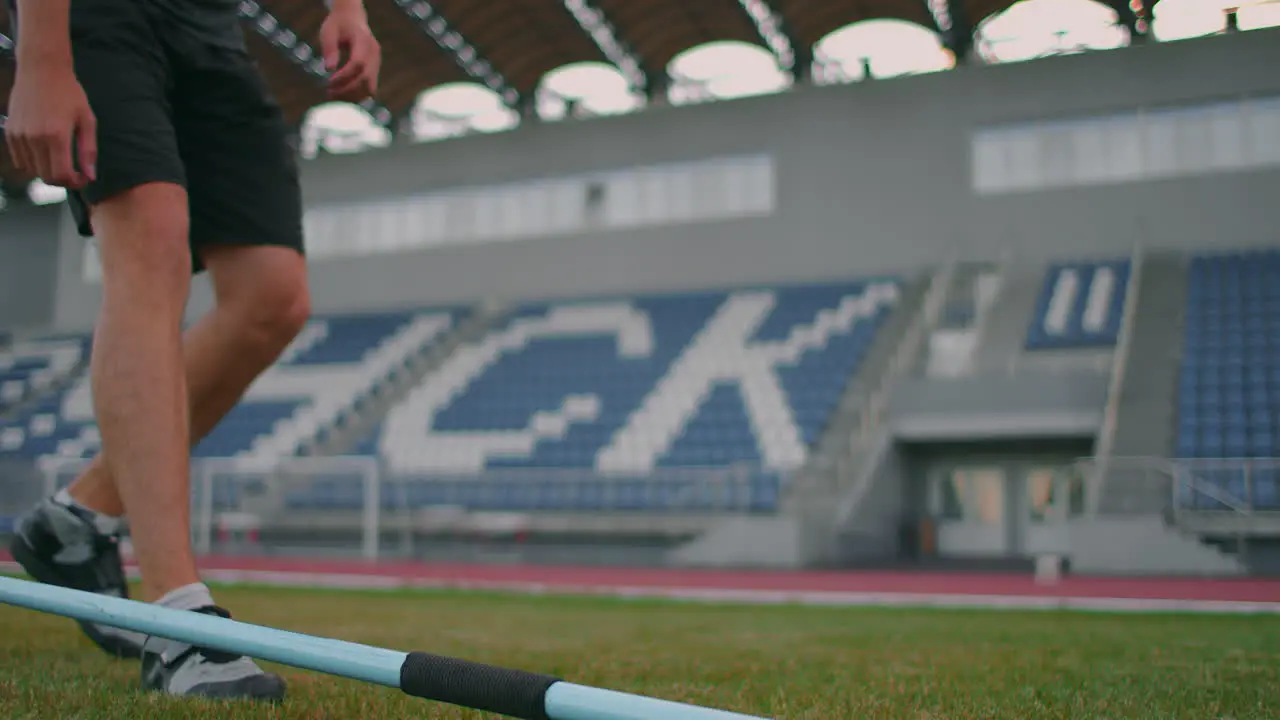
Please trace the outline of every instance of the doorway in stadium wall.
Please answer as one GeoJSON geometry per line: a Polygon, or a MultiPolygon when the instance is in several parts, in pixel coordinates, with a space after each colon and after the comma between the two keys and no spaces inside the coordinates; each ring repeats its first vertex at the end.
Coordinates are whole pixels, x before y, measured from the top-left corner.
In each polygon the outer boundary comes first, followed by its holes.
{"type": "Polygon", "coordinates": [[[1066,551],[1068,546],[1068,520],[1084,511],[1083,482],[1067,463],[1042,461],[938,463],[929,469],[927,485],[927,514],[936,532],[935,552],[938,557],[964,559],[1030,558],[1040,554],[1066,551]]]}

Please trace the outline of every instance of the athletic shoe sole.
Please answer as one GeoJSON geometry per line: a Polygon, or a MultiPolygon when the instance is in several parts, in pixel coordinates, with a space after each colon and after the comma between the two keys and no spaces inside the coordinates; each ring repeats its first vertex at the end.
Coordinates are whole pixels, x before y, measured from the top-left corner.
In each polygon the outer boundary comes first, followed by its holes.
{"type": "MultiPolygon", "coordinates": [[[[29,546],[21,535],[17,533],[11,543],[10,550],[13,559],[32,577],[39,582],[56,586],[77,589],[53,566],[40,559],[29,546]]],[[[77,621],[83,631],[98,647],[111,656],[124,659],[141,659],[141,648],[114,637],[102,634],[95,625],[85,622],[77,621]]]]}

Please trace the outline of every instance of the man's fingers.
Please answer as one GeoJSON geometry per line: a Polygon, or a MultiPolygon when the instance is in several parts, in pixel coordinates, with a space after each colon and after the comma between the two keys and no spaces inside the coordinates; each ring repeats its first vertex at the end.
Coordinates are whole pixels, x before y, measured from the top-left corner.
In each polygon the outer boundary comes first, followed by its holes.
{"type": "Polygon", "coordinates": [[[17,169],[27,171],[33,170],[30,159],[25,147],[23,140],[13,133],[6,133],[6,144],[10,155],[11,161],[17,169]]]}
{"type": "Polygon", "coordinates": [[[363,65],[352,64],[344,67],[342,71],[331,79],[330,88],[330,95],[346,98],[363,91],[362,99],[370,95],[363,65]]]}
{"type": "Polygon", "coordinates": [[[77,189],[82,185],[80,176],[75,170],[72,159],[72,146],[70,132],[46,135],[40,139],[39,160],[42,166],[40,176],[46,183],[71,189],[77,189]]]}
{"type": "Polygon", "coordinates": [[[371,97],[376,91],[378,74],[380,63],[380,46],[370,37],[365,36],[346,43],[348,51],[347,61],[329,78],[329,94],[331,98],[342,99],[355,102],[371,97]]]}
{"type": "Polygon", "coordinates": [[[85,183],[96,179],[96,166],[98,151],[96,140],[96,119],[91,111],[87,109],[77,127],[77,136],[76,141],[78,153],[79,174],[85,183]]]}
{"type": "Polygon", "coordinates": [[[354,80],[359,78],[363,73],[366,66],[366,62],[365,58],[354,55],[348,59],[346,63],[330,76],[329,83],[331,87],[343,87],[348,85],[354,80]]]}

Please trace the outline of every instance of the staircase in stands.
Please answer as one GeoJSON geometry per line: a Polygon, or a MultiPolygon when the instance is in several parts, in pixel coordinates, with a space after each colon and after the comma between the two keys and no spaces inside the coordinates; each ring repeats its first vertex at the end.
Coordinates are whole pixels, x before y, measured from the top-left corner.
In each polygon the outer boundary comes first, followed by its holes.
{"type": "Polygon", "coordinates": [[[369,399],[332,428],[327,437],[305,449],[302,454],[308,456],[333,456],[351,453],[362,439],[386,416],[387,412],[409,392],[453,354],[458,347],[482,337],[492,325],[503,318],[508,308],[498,300],[489,300],[475,305],[461,322],[442,338],[408,360],[402,372],[397,373],[379,385],[369,399]]]}

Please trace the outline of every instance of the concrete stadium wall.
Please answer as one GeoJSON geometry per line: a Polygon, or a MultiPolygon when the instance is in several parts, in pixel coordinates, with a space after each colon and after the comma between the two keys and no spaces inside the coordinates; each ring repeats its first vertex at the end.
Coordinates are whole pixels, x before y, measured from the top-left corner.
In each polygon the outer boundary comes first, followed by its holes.
{"type": "MultiPolygon", "coordinates": [[[[494,296],[530,298],[847,276],[915,269],[956,253],[975,259],[996,259],[1006,252],[1044,258],[1127,255],[1135,240],[1163,247],[1248,246],[1278,242],[1280,172],[1274,169],[992,196],[973,192],[970,139],[976,129],[992,125],[1280,92],[1280,29],[1167,44],[833,87],[802,89],[783,95],[692,107],[655,109],[632,116],[526,127],[518,131],[339,157],[323,157],[303,165],[308,206],[624,168],[629,166],[738,154],[768,153],[776,163],[777,210],[770,218],[629,230],[438,248],[358,259],[316,260],[312,284],[317,311],[455,303],[494,296]]],[[[82,282],[78,238],[64,225],[56,322],[65,329],[88,328],[96,311],[98,287],[82,282]]],[[[208,304],[208,293],[201,289],[192,305],[193,313],[208,304]]]]}
{"type": "Polygon", "coordinates": [[[10,209],[0,216],[0,329],[44,328],[53,322],[56,271],[59,251],[60,207],[22,206],[10,209]]]}
{"type": "Polygon", "coordinates": [[[1027,372],[1016,375],[945,379],[920,378],[905,381],[894,389],[889,408],[889,422],[897,439],[916,442],[942,442],[954,440],[1041,437],[1092,438],[1102,424],[1109,380],[1105,373],[1077,372],[1027,372]]]}

